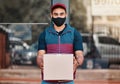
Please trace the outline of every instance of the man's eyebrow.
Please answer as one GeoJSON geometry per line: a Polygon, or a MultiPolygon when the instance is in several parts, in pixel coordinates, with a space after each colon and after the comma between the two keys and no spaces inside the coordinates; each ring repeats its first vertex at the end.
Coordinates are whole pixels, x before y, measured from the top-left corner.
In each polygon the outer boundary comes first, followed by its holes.
{"type": "Polygon", "coordinates": [[[64,12],[60,12],[62,13],[52,13],[55,14],[64,14],[64,12]]]}
{"type": "Polygon", "coordinates": [[[55,14],[60,14],[58,13],[52,13],[55,14]]]}

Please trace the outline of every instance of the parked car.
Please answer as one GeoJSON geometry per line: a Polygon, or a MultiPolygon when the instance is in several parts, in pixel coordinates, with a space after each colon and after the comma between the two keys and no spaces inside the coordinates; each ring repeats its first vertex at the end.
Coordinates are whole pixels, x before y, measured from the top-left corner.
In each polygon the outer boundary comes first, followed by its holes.
{"type": "Polygon", "coordinates": [[[91,34],[84,33],[84,35],[82,32],[81,36],[82,35],[83,44],[83,48],[84,58],[85,58],[84,62],[82,66],[82,68],[86,68],[84,69],[89,68],[90,69],[95,68],[99,68],[97,67],[99,66],[95,66],[96,64],[100,66],[99,67],[102,67],[101,64],[101,63],[95,61],[97,61],[101,59],[101,56],[96,47],[94,43],[94,42],[93,38],[91,34]]]}
{"type": "Polygon", "coordinates": [[[38,65],[36,64],[37,50],[37,45],[38,47],[37,43],[33,43],[29,48],[30,49],[26,49],[18,51],[17,50],[17,55],[18,53],[21,58],[20,63],[21,64],[29,64],[38,65]]]}
{"type": "MultiPolygon", "coordinates": [[[[17,54],[21,57],[20,64],[33,64],[32,58],[36,57],[37,55],[36,51],[30,47],[29,49],[21,50],[22,51],[17,51],[17,54]]],[[[36,60],[35,59],[35,61],[36,61],[36,60]]]]}
{"type": "Polygon", "coordinates": [[[21,53],[23,52],[21,51],[24,51],[28,49],[29,49],[29,45],[25,42],[18,38],[14,37],[9,37],[9,45],[11,56],[11,62],[14,64],[21,64],[21,63],[23,59],[23,57],[21,53]]]}
{"type": "Polygon", "coordinates": [[[93,59],[94,62],[100,62],[101,66],[104,65],[103,67],[106,67],[104,66],[108,67],[113,64],[119,64],[120,62],[120,43],[118,41],[111,37],[103,34],[93,34],[93,36],[90,34],[82,34],[83,41],[83,45],[84,44],[86,44],[86,48],[84,45],[83,46],[85,50],[84,55],[86,59],[93,59]]]}
{"type": "Polygon", "coordinates": [[[107,59],[109,63],[109,64],[120,63],[120,43],[116,40],[113,38],[109,36],[99,34],[97,35],[96,33],[94,36],[93,34],[94,41],[96,46],[98,50],[101,55],[102,59],[107,59]]]}

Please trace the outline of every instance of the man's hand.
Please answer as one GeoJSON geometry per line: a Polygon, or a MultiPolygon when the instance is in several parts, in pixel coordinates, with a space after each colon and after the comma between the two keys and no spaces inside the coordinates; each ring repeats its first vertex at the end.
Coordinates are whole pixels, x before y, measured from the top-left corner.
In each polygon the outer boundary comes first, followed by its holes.
{"type": "Polygon", "coordinates": [[[37,63],[41,69],[42,67],[43,69],[43,56],[38,56],[37,59],[37,63]]]}
{"type": "Polygon", "coordinates": [[[78,63],[78,65],[82,65],[82,64],[84,60],[83,51],[78,50],[78,51],[75,52],[75,58],[78,63]]]}
{"type": "Polygon", "coordinates": [[[78,63],[76,59],[75,58],[74,56],[73,61],[73,72],[75,72],[78,66],[78,63]]]}
{"type": "Polygon", "coordinates": [[[75,55],[73,59],[73,69],[74,73],[79,65],[82,65],[83,61],[84,61],[83,52],[79,50],[75,52],[75,55]]]}
{"type": "Polygon", "coordinates": [[[37,59],[37,63],[41,70],[43,71],[43,66],[44,68],[43,64],[44,66],[43,62],[44,64],[43,59],[43,55],[45,54],[45,50],[39,50],[38,53],[37,59]]]}

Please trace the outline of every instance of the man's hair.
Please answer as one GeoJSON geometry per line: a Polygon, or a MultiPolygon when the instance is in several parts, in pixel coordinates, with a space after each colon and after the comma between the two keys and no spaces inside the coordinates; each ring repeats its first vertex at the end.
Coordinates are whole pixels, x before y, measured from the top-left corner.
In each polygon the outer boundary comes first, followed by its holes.
{"type": "Polygon", "coordinates": [[[64,4],[60,3],[58,3],[54,4],[51,8],[51,13],[52,13],[54,9],[59,8],[61,8],[65,10],[66,13],[66,6],[64,4]]]}

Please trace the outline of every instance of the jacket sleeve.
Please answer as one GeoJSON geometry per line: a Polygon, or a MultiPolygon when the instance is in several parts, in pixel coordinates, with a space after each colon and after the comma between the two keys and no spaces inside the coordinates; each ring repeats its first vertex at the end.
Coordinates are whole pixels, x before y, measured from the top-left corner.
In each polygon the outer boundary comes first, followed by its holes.
{"type": "Polygon", "coordinates": [[[46,46],[45,37],[45,31],[43,31],[40,35],[38,41],[38,50],[46,50],[46,46]]]}
{"type": "Polygon", "coordinates": [[[84,51],[83,50],[82,37],[80,33],[75,29],[74,32],[74,42],[73,43],[74,47],[74,51],[80,50],[84,51]]]}

